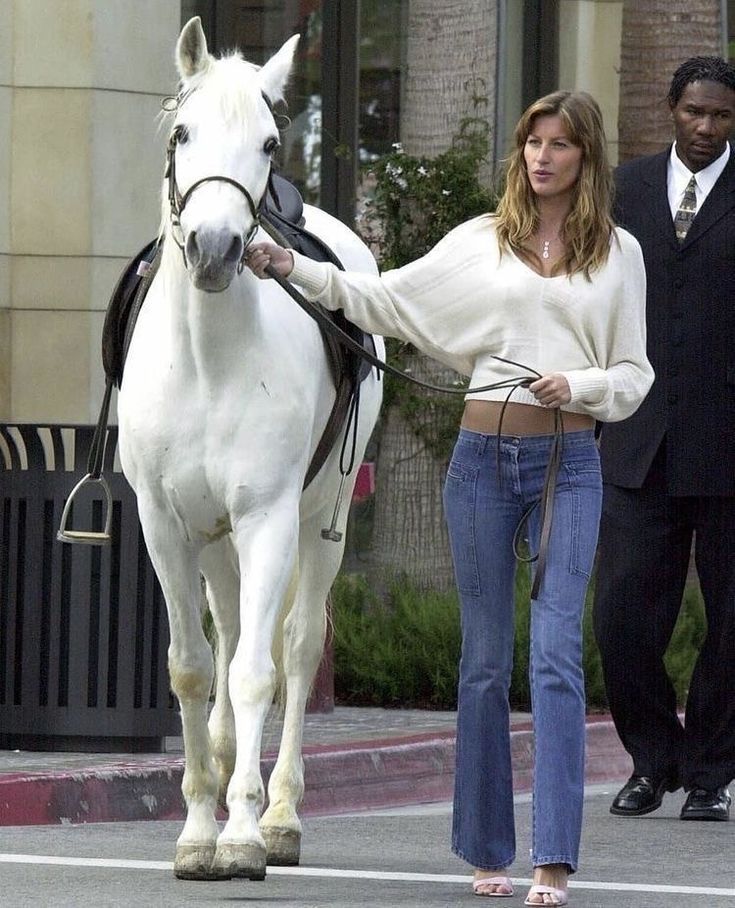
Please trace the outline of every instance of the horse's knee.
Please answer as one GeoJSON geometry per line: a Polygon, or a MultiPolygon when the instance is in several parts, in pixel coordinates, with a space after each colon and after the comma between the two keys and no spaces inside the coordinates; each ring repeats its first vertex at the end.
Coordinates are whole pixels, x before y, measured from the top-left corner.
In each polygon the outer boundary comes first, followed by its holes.
{"type": "Polygon", "coordinates": [[[169,672],[171,688],[181,703],[190,702],[200,702],[208,700],[211,692],[213,677],[213,669],[211,661],[208,666],[195,667],[182,665],[169,660],[169,672]]]}
{"type": "Polygon", "coordinates": [[[273,663],[266,667],[248,666],[246,670],[240,666],[235,658],[230,665],[229,686],[230,700],[233,708],[236,712],[238,707],[256,705],[272,701],[276,685],[277,672],[273,663]]]}

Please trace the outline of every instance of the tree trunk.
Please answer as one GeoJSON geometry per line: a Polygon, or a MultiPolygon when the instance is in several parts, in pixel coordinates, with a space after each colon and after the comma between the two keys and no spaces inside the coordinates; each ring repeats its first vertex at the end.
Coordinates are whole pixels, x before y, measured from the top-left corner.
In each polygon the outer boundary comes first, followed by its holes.
{"type": "MultiPolygon", "coordinates": [[[[407,60],[401,107],[401,140],[407,154],[435,156],[449,148],[453,137],[458,133],[463,118],[479,116],[493,122],[496,33],[496,2],[485,0],[446,0],[439,5],[433,0],[409,0],[407,60]]],[[[373,587],[381,591],[392,575],[405,575],[417,588],[447,590],[453,585],[453,571],[442,506],[442,487],[449,457],[437,455],[426,439],[441,433],[442,408],[446,402],[443,395],[427,394],[419,413],[406,420],[399,403],[384,409],[376,478],[376,494],[370,576],[373,587]]],[[[412,357],[412,374],[436,384],[452,385],[457,376],[431,359],[418,355],[412,357]]]]}
{"type": "MultiPolygon", "coordinates": [[[[495,106],[495,92],[497,3],[491,0],[445,0],[440,5],[433,0],[410,0],[407,27],[407,58],[406,75],[401,105],[401,139],[407,154],[436,156],[449,147],[463,117],[482,116],[491,121],[495,106]],[[476,105],[472,99],[485,99],[476,105]]],[[[493,158],[492,137],[488,158],[493,158]]]]}
{"type": "Polygon", "coordinates": [[[672,131],[667,96],[672,76],[677,67],[692,55],[721,55],[722,25],[720,0],[624,0],[622,30],[619,129],[620,160],[661,151],[672,141],[672,131]]]}
{"type": "MultiPolygon", "coordinates": [[[[384,412],[376,476],[376,494],[371,557],[372,571],[371,585],[376,592],[383,593],[392,575],[404,574],[420,589],[449,590],[453,583],[453,570],[442,506],[442,492],[448,457],[436,455],[431,442],[440,432],[435,406],[444,407],[448,402],[433,392],[417,392],[421,409],[408,421],[399,404],[391,406],[384,412]]],[[[410,357],[410,374],[422,381],[450,386],[457,374],[428,357],[417,354],[410,357]]]]}

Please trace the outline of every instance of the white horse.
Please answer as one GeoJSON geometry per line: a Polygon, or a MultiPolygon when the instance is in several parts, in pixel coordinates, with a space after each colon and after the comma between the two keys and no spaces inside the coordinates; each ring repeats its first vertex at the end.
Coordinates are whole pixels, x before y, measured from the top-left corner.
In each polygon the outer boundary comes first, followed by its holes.
{"type": "MultiPolygon", "coordinates": [[[[294,36],[260,69],[235,54],[217,60],[210,56],[198,17],[183,27],[175,52],[182,83],[171,125],[170,161],[175,178],[164,182],[163,259],[140,315],[129,351],[118,406],[122,469],[136,492],[147,546],[166,599],[171,639],[168,660],[172,688],[180,702],[185,750],[184,795],[188,814],[176,847],[175,874],[182,878],[265,877],[266,862],[298,864],[301,832],[297,809],[304,788],[301,752],[304,707],[321,656],[325,633],[325,600],[341,561],[343,544],[323,539],[320,531],[330,523],[340,480],[340,439],[314,481],[303,491],[305,475],[336,394],[317,325],[273,282],[261,282],[242,266],[244,250],[257,225],[254,210],[264,193],[279,134],[270,106],[282,98],[298,37],[294,36]],[[268,786],[268,808],[261,817],[265,798],[260,769],[261,735],[276,686],[276,652],[282,658],[286,697],[283,733],[278,758],[268,786]],[[201,627],[200,570],[218,635],[216,661],[201,627]],[[225,792],[229,816],[221,832],[215,817],[219,794],[225,792]],[[208,717],[209,699],[216,676],[215,703],[208,717]]],[[[306,206],[306,227],[326,241],[349,269],[376,271],[374,259],[353,232],[332,217],[306,206]]],[[[374,373],[362,384],[356,459],[358,464],[380,408],[381,386],[374,373]]],[[[344,532],[347,515],[343,507],[336,528],[344,532]]],[[[344,489],[348,502],[354,473],[344,489]]]]}

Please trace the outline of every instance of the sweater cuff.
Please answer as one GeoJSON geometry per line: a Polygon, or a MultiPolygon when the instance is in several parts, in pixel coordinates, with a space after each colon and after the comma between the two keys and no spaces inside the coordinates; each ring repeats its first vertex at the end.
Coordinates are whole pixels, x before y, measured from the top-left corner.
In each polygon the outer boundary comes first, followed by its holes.
{"type": "Polygon", "coordinates": [[[327,283],[327,269],[324,263],[317,262],[291,249],[294,267],[288,276],[288,280],[299,285],[304,291],[306,296],[312,299],[317,298],[325,290],[327,283]]]}
{"type": "Polygon", "coordinates": [[[589,404],[596,404],[601,403],[605,396],[608,386],[607,375],[605,370],[598,368],[583,369],[561,372],[568,382],[571,396],[570,402],[583,402],[589,404]]]}

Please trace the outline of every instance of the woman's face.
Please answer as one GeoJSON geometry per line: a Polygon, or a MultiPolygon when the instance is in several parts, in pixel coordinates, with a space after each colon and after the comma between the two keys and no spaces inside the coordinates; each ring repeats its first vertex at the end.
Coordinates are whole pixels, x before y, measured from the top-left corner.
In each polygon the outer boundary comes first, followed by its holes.
{"type": "Polygon", "coordinates": [[[524,157],[529,181],[532,189],[539,199],[561,199],[566,196],[571,198],[572,193],[580,174],[582,159],[582,149],[571,142],[562,120],[558,115],[539,115],[531,122],[531,130],[524,145],[524,157]]]}

